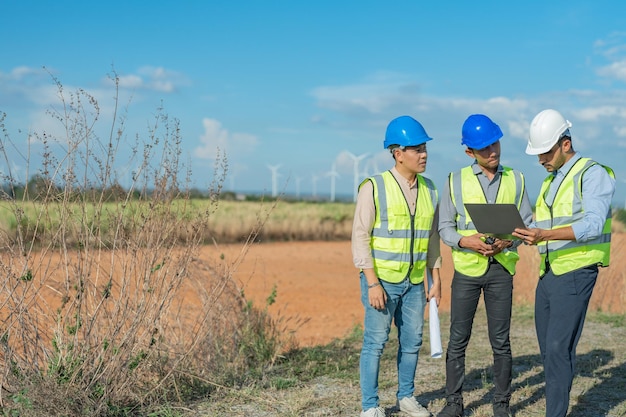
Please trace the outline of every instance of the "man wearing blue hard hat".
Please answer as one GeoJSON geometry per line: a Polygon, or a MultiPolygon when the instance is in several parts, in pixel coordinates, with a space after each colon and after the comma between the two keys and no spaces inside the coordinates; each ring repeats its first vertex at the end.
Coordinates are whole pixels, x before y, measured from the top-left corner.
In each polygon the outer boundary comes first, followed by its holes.
{"type": "Polygon", "coordinates": [[[469,203],[512,203],[516,205],[526,225],[532,222],[532,208],[526,191],[523,173],[500,164],[502,130],[488,116],[475,114],[468,117],[463,125],[461,143],[466,147],[465,152],[474,162],[470,165],[450,174],[441,198],[439,232],[444,243],[451,247],[454,270],[451,288],[450,338],[446,354],[446,405],[437,417],[462,417],[464,412],[462,389],[465,375],[465,354],[471,335],[473,321],[482,291],[487,317],[489,337],[494,359],[493,376],[495,388],[493,403],[494,417],[507,417],[511,415],[510,406],[512,371],[512,358],[509,334],[510,330],[513,282],[516,264],[519,258],[513,241],[489,237],[478,233],[464,204],[469,203]]]}
{"type": "Polygon", "coordinates": [[[425,306],[428,299],[440,299],[440,241],[437,231],[438,193],[432,181],[420,175],[425,171],[427,160],[426,142],[432,140],[418,121],[409,116],[401,116],[388,123],[383,147],[390,151],[396,163],[392,169],[365,179],[360,185],[356,204],[352,234],[352,251],[354,264],[360,271],[361,300],[365,309],[363,342],[360,359],[360,383],[362,395],[362,417],[385,417],[385,409],[379,404],[378,383],[380,359],[393,322],[398,330],[397,370],[398,374],[397,406],[405,415],[413,417],[428,417],[432,414],[414,398],[414,381],[422,338],[425,306]],[[424,280],[427,267],[432,272],[433,284],[426,295],[424,280]]]}

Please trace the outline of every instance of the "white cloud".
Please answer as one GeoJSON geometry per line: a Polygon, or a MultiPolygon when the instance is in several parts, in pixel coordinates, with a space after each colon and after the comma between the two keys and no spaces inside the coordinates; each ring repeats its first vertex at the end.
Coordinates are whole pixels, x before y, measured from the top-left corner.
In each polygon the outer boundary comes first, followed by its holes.
{"type": "Polygon", "coordinates": [[[622,59],[622,60],[614,62],[604,67],[600,67],[597,71],[598,75],[610,78],[613,78],[622,81],[626,81],[626,59],[622,59]]]}
{"type": "Polygon", "coordinates": [[[514,137],[521,138],[525,138],[528,134],[528,123],[518,120],[511,120],[507,122],[508,131],[510,135],[514,137]]]}
{"type": "Polygon", "coordinates": [[[622,118],[626,118],[626,109],[618,106],[603,105],[596,107],[588,107],[584,108],[574,111],[574,115],[575,115],[577,119],[587,122],[593,122],[597,121],[601,118],[614,117],[622,118]]]}
{"type": "MultiPolygon", "coordinates": [[[[141,90],[147,90],[165,93],[171,93],[176,91],[179,87],[189,85],[189,82],[185,76],[178,72],[160,67],[145,66],[138,69],[136,74],[118,75],[119,82],[119,86],[124,89],[141,90]]],[[[111,79],[107,79],[105,83],[111,83],[111,79]]]]}
{"type": "Polygon", "coordinates": [[[8,109],[10,108],[15,109],[24,106],[28,106],[31,102],[38,103],[41,99],[40,94],[42,85],[50,86],[52,81],[49,74],[43,68],[36,68],[22,66],[13,68],[10,72],[6,73],[0,72],[0,108],[8,109]]]}
{"type": "Polygon", "coordinates": [[[622,126],[624,125],[620,126],[614,126],[613,130],[617,136],[626,138],[626,126],[622,126]]]}
{"type": "Polygon", "coordinates": [[[139,89],[143,87],[144,83],[142,78],[136,75],[132,74],[131,75],[119,76],[119,85],[121,88],[132,89],[139,89]]]}
{"type": "MultiPolygon", "coordinates": [[[[407,76],[398,75],[395,79],[391,76],[386,78],[375,78],[343,86],[326,86],[313,90],[313,96],[317,99],[321,113],[311,118],[314,123],[331,125],[335,129],[340,128],[357,136],[381,139],[388,121],[400,114],[411,114],[421,121],[428,133],[436,139],[431,147],[433,158],[437,152],[442,152],[459,143],[462,123],[469,114],[482,113],[487,115],[500,125],[506,135],[517,141],[514,149],[524,149],[528,136],[529,123],[538,112],[546,108],[556,108],[574,123],[574,135],[581,138],[577,143],[580,150],[593,149],[603,157],[609,145],[624,146],[626,118],[626,91],[615,89],[609,91],[573,90],[549,92],[531,97],[510,97],[500,96],[484,98],[443,96],[417,94],[419,84],[407,76]]],[[[350,161],[343,158],[338,161],[338,169],[349,169],[350,161]]]]}
{"type": "MultiPolygon", "coordinates": [[[[22,67],[13,68],[9,73],[0,73],[0,106],[5,105],[12,108],[16,108],[22,106],[26,108],[28,113],[41,112],[62,104],[59,88],[56,84],[57,80],[62,86],[65,100],[69,100],[69,96],[77,94],[80,89],[67,83],[52,70],[40,68],[22,67]]],[[[109,88],[97,89],[84,90],[84,93],[91,95],[96,98],[102,110],[103,103],[111,97],[109,88]]]]}
{"type": "Polygon", "coordinates": [[[317,100],[320,107],[333,110],[348,111],[365,111],[369,113],[381,113],[384,109],[388,107],[392,98],[383,86],[348,85],[350,86],[330,87],[322,87],[316,88],[312,93],[317,100]]]}
{"type": "Polygon", "coordinates": [[[594,42],[594,48],[595,52],[609,59],[614,60],[618,57],[623,56],[626,51],[626,32],[622,31],[614,31],[608,35],[605,39],[599,39],[594,42]]]}
{"type": "Polygon", "coordinates": [[[401,73],[376,73],[359,83],[336,86],[321,86],[311,90],[311,95],[317,100],[320,107],[337,111],[376,114],[383,113],[396,103],[405,101],[408,96],[416,99],[419,85],[401,73]]]}
{"type": "MultiPolygon", "coordinates": [[[[427,128],[435,124],[445,124],[444,120],[438,119],[443,115],[450,120],[450,114],[458,114],[461,121],[470,114],[479,113],[487,114],[499,123],[503,123],[505,118],[519,117],[520,114],[528,112],[529,104],[528,100],[501,96],[484,99],[457,97],[438,97],[420,93],[420,83],[408,75],[387,73],[382,75],[376,75],[358,83],[334,86],[322,86],[314,89],[311,93],[320,108],[331,111],[332,115],[315,114],[311,119],[316,124],[328,123],[328,119],[344,116],[349,120],[350,126],[354,126],[354,119],[359,119],[367,128],[386,126],[389,120],[401,114],[409,114],[418,118],[427,128]]],[[[340,123],[335,122],[335,127],[340,123]]]]}
{"type": "Polygon", "coordinates": [[[20,81],[25,79],[29,77],[35,77],[40,78],[47,74],[45,70],[41,68],[35,68],[24,66],[14,67],[9,73],[4,73],[0,72],[0,81],[20,81]]]}
{"type": "Polygon", "coordinates": [[[218,151],[222,154],[230,155],[235,152],[239,152],[248,154],[254,151],[258,143],[258,138],[253,135],[245,133],[230,132],[222,127],[222,123],[217,120],[208,118],[204,118],[202,122],[204,128],[204,132],[200,137],[201,146],[196,147],[194,151],[195,156],[202,159],[216,159],[218,151]]]}
{"type": "MultiPolygon", "coordinates": [[[[385,128],[390,120],[400,114],[408,114],[417,118],[435,140],[429,146],[429,162],[427,173],[432,178],[445,178],[448,172],[468,163],[460,145],[461,125],[470,114],[482,113],[487,115],[500,125],[506,136],[514,140],[507,142],[504,164],[523,170],[534,194],[545,173],[536,162],[536,158],[529,158],[524,152],[527,143],[530,120],[540,111],[547,108],[555,108],[572,121],[575,148],[584,154],[612,167],[618,166],[623,159],[626,146],[626,110],[626,90],[616,88],[605,90],[578,90],[546,91],[540,94],[530,95],[484,97],[439,95],[418,93],[420,83],[405,76],[399,76],[395,81],[390,78],[383,80],[372,79],[343,86],[326,86],[313,90],[312,96],[317,99],[318,109],[310,120],[318,125],[330,126],[334,131],[350,132],[350,138],[362,138],[359,142],[353,141],[348,149],[355,153],[377,150],[383,139],[385,128]]],[[[387,152],[367,157],[359,167],[360,172],[374,173],[374,161],[381,170],[393,165],[387,152]]],[[[343,153],[335,160],[345,182],[351,180],[353,161],[343,153]]],[[[615,54],[619,48],[615,47],[611,53],[615,54]]]]}
{"type": "Polygon", "coordinates": [[[608,62],[608,64],[601,66],[596,69],[596,72],[599,76],[626,82],[626,32],[613,32],[606,37],[608,38],[597,40],[594,44],[594,49],[596,53],[604,57],[608,62]]]}

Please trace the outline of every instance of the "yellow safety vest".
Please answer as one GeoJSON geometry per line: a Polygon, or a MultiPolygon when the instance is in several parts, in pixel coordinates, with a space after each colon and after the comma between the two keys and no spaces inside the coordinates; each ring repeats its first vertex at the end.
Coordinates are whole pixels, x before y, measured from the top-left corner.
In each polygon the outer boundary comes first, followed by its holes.
{"type": "Polygon", "coordinates": [[[411,215],[409,206],[399,185],[391,172],[387,171],[366,179],[361,185],[367,181],[371,181],[373,185],[374,199],[376,210],[376,215],[370,242],[372,252],[375,274],[382,280],[393,283],[399,283],[408,277],[413,284],[423,283],[426,264],[428,242],[438,198],[436,187],[430,179],[417,175],[418,187],[415,215],[411,215]]]}
{"type": "MultiPolygon", "coordinates": [[[[449,179],[452,200],[457,212],[456,218],[457,232],[463,236],[468,236],[478,233],[469,214],[465,208],[464,203],[487,203],[484,192],[478,179],[471,166],[462,169],[459,175],[450,174],[449,179]]],[[[500,180],[500,184],[495,203],[508,203],[515,204],[519,210],[522,200],[525,183],[523,175],[519,172],[507,167],[503,167],[500,180]]],[[[475,277],[481,276],[488,270],[489,258],[472,250],[464,248],[452,248],[452,254],[455,270],[465,275],[475,277]]],[[[493,257],[513,276],[519,257],[515,248],[507,248],[493,257]]]]}
{"type": "MultiPolygon", "coordinates": [[[[536,226],[543,229],[555,229],[570,226],[584,217],[582,189],[582,178],[585,171],[590,167],[599,163],[587,158],[581,158],[576,162],[565,176],[556,193],[554,201],[551,207],[545,202],[545,196],[554,177],[552,174],[544,180],[536,205],[536,226]]],[[[560,240],[544,241],[537,244],[541,256],[540,271],[540,276],[545,275],[546,257],[549,261],[550,266],[555,275],[561,275],[571,271],[591,265],[608,266],[610,258],[611,222],[611,213],[608,209],[602,233],[598,238],[585,242],[579,242],[567,240],[560,240]]],[[[613,170],[607,166],[601,165],[613,179],[614,177],[613,170]]]]}

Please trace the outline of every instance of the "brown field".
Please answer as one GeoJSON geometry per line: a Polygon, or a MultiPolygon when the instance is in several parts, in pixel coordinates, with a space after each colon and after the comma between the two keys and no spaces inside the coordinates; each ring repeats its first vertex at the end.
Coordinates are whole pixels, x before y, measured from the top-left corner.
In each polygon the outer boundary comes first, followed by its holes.
{"type": "MultiPolygon", "coordinates": [[[[281,331],[292,333],[300,346],[309,346],[326,343],[336,338],[343,338],[362,322],[363,310],[360,300],[358,270],[352,265],[350,241],[305,241],[252,244],[241,261],[243,244],[215,245],[201,246],[199,255],[200,265],[217,265],[216,271],[227,271],[247,298],[260,308],[266,308],[268,298],[276,291],[275,302],[267,307],[270,314],[276,320],[281,331]]],[[[625,251],[626,233],[613,233],[611,266],[601,270],[591,301],[590,310],[625,314],[626,310],[626,281],[623,270],[626,265],[625,251]]],[[[203,301],[212,290],[211,275],[215,273],[201,267],[191,271],[191,277],[173,300],[182,316],[175,320],[194,320],[203,301]]],[[[538,257],[535,248],[523,246],[519,249],[521,257],[514,282],[514,303],[518,305],[528,305],[533,303],[538,257]]],[[[37,299],[45,300],[41,307],[48,310],[39,319],[51,321],[43,327],[51,328],[55,309],[61,304],[63,281],[62,261],[55,252],[49,256],[50,272],[41,281],[46,283],[39,288],[37,299]]],[[[442,298],[439,308],[442,312],[449,311],[450,293],[450,283],[453,272],[449,247],[442,244],[443,267],[442,272],[442,298]]],[[[42,260],[34,263],[44,265],[42,260]]]]}
{"type": "MultiPolygon", "coordinates": [[[[257,307],[265,307],[268,297],[276,300],[267,309],[282,331],[291,332],[301,347],[323,344],[349,334],[362,320],[357,270],[351,264],[350,241],[265,243],[251,245],[239,265],[244,248],[242,244],[201,247],[198,262],[191,262],[189,278],[174,296],[171,307],[162,319],[171,343],[180,343],[196,334],[204,307],[220,304],[214,316],[206,316],[214,329],[220,329],[241,311],[230,285],[222,288],[213,281],[231,283],[229,276],[257,307]],[[232,300],[236,305],[229,309],[224,300],[232,300]]],[[[268,388],[260,391],[224,390],[225,396],[194,405],[194,416],[230,415],[235,416],[356,415],[359,410],[358,380],[353,375],[346,379],[323,376],[288,389],[268,388]],[[329,412],[319,415],[320,404],[329,412]]],[[[608,323],[591,320],[578,349],[581,369],[574,382],[571,417],[626,416],[626,404],[623,399],[625,357],[623,347],[624,329],[608,323]]],[[[522,314],[516,317],[512,339],[516,354],[513,404],[520,417],[542,415],[545,404],[540,363],[531,317],[521,308],[522,314]]],[[[51,273],[36,273],[32,284],[27,286],[35,310],[31,311],[39,330],[37,337],[44,341],[46,330],[55,330],[56,310],[64,294],[62,261],[56,253],[44,264],[51,273]]],[[[466,397],[476,417],[492,415],[487,393],[491,384],[485,383],[491,364],[491,356],[483,353],[488,342],[484,314],[479,314],[475,323],[476,330],[468,356],[470,363],[466,380],[471,388],[466,397]]],[[[623,271],[625,233],[614,233],[613,238],[611,267],[602,270],[592,298],[590,310],[624,314],[626,284],[623,271]]],[[[425,331],[425,352],[416,381],[416,393],[431,411],[440,410],[444,402],[445,375],[440,359],[432,359],[427,355],[429,333],[425,331]]],[[[536,279],[534,272],[538,257],[533,247],[522,247],[514,291],[514,302],[519,306],[532,304],[536,279]]],[[[389,416],[400,416],[393,407],[395,386],[394,359],[388,359],[381,368],[381,398],[389,416]]],[[[452,270],[449,248],[442,246],[444,260],[441,311],[448,311],[452,270]]],[[[126,286],[118,295],[123,302],[140,292],[126,286]]],[[[448,339],[449,314],[442,316],[442,343],[448,339]]],[[[0,258],[6,265],[12,254],[3,253],[0,258]]],[[[359,349],[343,342],[348,354],[352,348],[357,355],[359,349]]],[[[149,321],[149,330],[155,327],[149,321]]]]}
{"type": "MultiPolygon", "coordinates": [[[[335,242],[287,242],[256,244],[252,246],[234,275],[247,297],[258,306],[264,306],[274,287],[277,292],[276,302],[268,308],[270,313],[284,323],[286,330],[293,331],[301,346],[307,346],[324,343],[344,336],[362,322],[362,308],[359,294],[358,273],[351,261],[350,241],[335,242]]],[[[624,246],[626,241],[626,233],[613,233],[611,266],[601,270],[591,301],[590,310],[624,314],[626,310],[626,281],[624,277],[626,262],[624,246]]],[[[521,305],[533,303],[536,278],[535,272],[538,259],[535,247],[520,247],[520,259],[514,283],[514,303],[521,305]]],[[[449,248],[442,244],[443,265],[442,274],[442,298],[439,311],[449,311],[450,281],[453,273],[449,248]]],[[[204,247],[200,257],[208,261],[223,254],[226,262],[233,261],[241,250],[241,245],[228,245],[219,247],[204,247]]]]}

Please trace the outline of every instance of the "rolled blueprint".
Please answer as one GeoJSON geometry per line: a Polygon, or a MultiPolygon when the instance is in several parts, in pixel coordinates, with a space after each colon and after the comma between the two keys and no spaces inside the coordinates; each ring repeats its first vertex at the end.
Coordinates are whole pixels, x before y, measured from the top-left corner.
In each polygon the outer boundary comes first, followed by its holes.
{"type": "MultiPolygon", "coordinates": [[[[432,358],[441,358],[443,353],[441,340],[440,325],[438,313],[438,308],[436,299],[431,299],[429,302],[429,319],[430,341],[430,353],[432,358]]],[[[427,268],[428,289],[429,287],[429,291],[433,284],[433,279],[430,270],[427,268]]]]}

